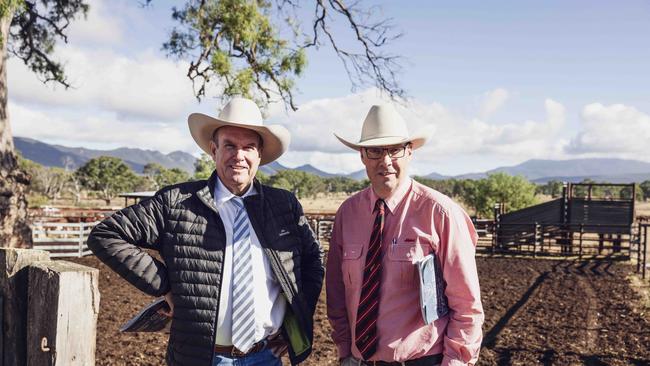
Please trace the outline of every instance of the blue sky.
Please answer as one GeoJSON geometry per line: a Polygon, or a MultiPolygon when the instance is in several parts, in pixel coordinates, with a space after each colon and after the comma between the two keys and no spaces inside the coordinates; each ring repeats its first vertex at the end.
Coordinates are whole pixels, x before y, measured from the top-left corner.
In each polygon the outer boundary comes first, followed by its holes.
{"type": "MultiPolygon", "coordinates": [[[[376,17],[391,17],[396,28],[404,34],[386,50],[404,57],[399,79],[409,96],[407,104],[399,107],[411,130],[434,128],[433,140],[415,154],[413,173],[460,174],[520,163],[528,159],[563,159],[589,157],[618,157],[650,161],[650,28],[650,1],[365,1],[375,7],[376,17]]],[[[160,48],[173,24],[170,18],[172,1],[154,1],[151,7],[142,9],[129,0],[93,0],[88,20],[73,24],[69,44],[58,48],[76,90],[68,91],[41,85],[17,60],[11,60],[8,70],[10,111],[14,133],[52,143],[93,148],[138,147],[170,152],[180,150],[198,154],[186,128],[186,116],[195,110],[215,114],[221,103],[212,97],[199,104],[193,99],[190,82],[185,78],[187,63],[166,59],[160,48]]],[[[371,105],[383,99],[371,86],[353,91],[341,63],[328,47],[309,52],[309,67],[297,82],[299,111],[287,114],[280,106],[271,107],[269,120],[286,125],[292,133],[292,149],[279,160],[289,167],[309,163],[329,172],[349,172],[363,168],[356,154],[342,146],[330,132],[335,132],[356,140],[364,117],[371,105]]],[[[312,11],[300,11],[301,21],[308,24],[312,11]]],[[[337,27],[337,34],[346,34],[346,27],[337,27]]]]}

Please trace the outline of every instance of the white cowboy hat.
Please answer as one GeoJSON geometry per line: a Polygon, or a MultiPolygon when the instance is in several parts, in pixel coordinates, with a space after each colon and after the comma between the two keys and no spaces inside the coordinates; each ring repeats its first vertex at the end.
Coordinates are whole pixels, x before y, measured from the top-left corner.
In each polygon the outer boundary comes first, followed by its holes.
{"type": "Polygon", "coordinates": [[[281,156],[287,149],[290,143],[290,133],[286,128],[280,125],[272,125],[264,126],[261,113],[257,105],[251,100],[240,97],[235,97],[228,102],[216,118],[200,113],[192,113],[188,118],[188,124],[192,137],[202,150],[211,156],[210,145],[215,129],[225,126],[232,126],[249,129],[258,133],[261,137],[263,141],[263,146],[260,165],[268,164],[281,156]]]}
{"type": "Polygon", "coordinates": [[[412,149],[416,149],[424,145],[430,136],[432,132],[423,132],[409,136],[405,121],[390,103],[381,105],[373,105],[367,115],[363,123],[361,136],[358,143],[354,143],[346,140],[335,133],[334,135],[345,145],[357,151],[364,147],[385,146],[403,144],[410,142],[412,145],[412,149]]]}

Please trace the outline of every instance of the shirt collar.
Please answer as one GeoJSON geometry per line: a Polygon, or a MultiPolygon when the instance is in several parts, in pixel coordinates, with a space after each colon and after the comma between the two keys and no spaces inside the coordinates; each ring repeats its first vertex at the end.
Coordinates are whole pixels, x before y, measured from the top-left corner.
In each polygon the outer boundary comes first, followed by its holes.
{"type": "MultiPolygon", "coordinates": [[[[400,204],[409,192],[412,185],[412,179],[409,177],[407,177],[388,198],[385,199],[386,207],[392,215],[399,204],[400,204]]],[[[376,202],[379,198],[374,191],[371,186],[369,190],[370,192],[370,203],[369,205],[371,214],[374,210],[376,202]]]]}
{"type": "MultiPolygon", "coordinates": [[[[214,194],[216,206],[219,208],[228,201],[233,198],[238,196],[229,191],[225,185],[224,185],[219,177],[217,177],[214,194]]],[[[244,198],[253,195],[257,194],[257,191],[253,184],[250,184],[249,189],[240,197],[244,198]]]]}

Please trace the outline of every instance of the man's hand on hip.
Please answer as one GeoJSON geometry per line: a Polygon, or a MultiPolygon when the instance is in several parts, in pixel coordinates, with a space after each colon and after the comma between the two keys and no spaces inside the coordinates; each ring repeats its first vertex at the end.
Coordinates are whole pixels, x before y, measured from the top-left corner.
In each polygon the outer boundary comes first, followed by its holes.
{"type": "Polygon", "coordinates": [[[168,312],[166,309],[161,309],[159,312],[171,318],[172,316],[173,318],[174,305],[172,299],[172,297],[171,292],[168,292],[168,293],[164,295],[166,301],[169,307],[169,308],[168,312]]]}

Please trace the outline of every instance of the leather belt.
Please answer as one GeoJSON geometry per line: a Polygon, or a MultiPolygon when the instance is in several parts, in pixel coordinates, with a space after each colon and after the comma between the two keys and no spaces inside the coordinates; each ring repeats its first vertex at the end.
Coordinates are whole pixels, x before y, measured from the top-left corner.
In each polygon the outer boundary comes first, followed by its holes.
{"type": "Polygon", "coordinates": [[[226,346],[220,345],[215,345],[214,349],[216,353],[223,354],[232,357],[244,357],[249,355],[255,353],[262,351],[268,345],[268,341],[266,339],[261,341],[254,344],[248,352],[243,352],[238,349],[233,345],[226,346]]]}
{"type": "Polygon", "coordinates": [[[380,366],[430,366],[441,365],[443,358],[443,354],[436,354],[422,357],[417,359],[409,360],[403,362],[391,361],[362,361],[365,365],[380,366]]]}

